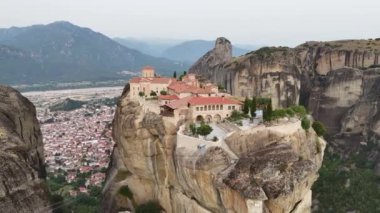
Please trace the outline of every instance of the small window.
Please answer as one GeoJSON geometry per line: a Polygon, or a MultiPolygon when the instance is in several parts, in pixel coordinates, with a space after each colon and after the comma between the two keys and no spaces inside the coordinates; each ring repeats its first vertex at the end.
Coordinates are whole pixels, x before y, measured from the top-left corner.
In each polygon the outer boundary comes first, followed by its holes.
{"type": "Polygon", "coordinates": [[[211,110],[211,105],[208,105],[208,110],[211,110]]]}
{"type": "Polygon", "coordinates": [[[220,110],[223,110],[223,105],[220,105],[220,110]]]}
{"type": "Polygon", "coordinates": [[[235,110],[235,106],[232,106],[232,110],[235,110]]]}
{"type": "Polygon", "coordinates": [[[215,105],[212,105],[212,110],[215,110],[215,105]]]}
{"type": "Polygon", "coordinates": [[[199,111],[199,107],[196,107],[196,111],[199,111]]]}
{"type": "Polygon", "coordinates": [[[228,110],[231,110],[231,106],[228,106],[228,110]]]}
{"type": "Polygon", "coordinates": [[[219,110],[219,105],[216,105],[216,110],[219,110]]]}

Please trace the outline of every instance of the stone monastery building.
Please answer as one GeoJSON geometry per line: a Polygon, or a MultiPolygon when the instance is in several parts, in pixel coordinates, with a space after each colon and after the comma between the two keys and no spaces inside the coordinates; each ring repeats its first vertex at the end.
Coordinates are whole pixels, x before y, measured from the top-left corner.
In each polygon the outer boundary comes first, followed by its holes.
{"type": "Polygon", "coordinates": [[[201,84],[198,80],[195,74],[186,74],[180,81],[174,78],[157,76],[153,67],[147,66],[142,69],[141,73],[141,77],[137,77],[133,78],[129,81],[130,85],[130,97],[133,99],[150,99],[157,97],[157,103],[160,107],[160,114],[164,116],[173,117],[177,120],[181,119],[190,118],[194,121],[219,122],[227,117],[229,117],[234,110],[241,110],[241,102],[234,99],[228,94],[219,92],[216,85],[209,83],[201,84]]]}

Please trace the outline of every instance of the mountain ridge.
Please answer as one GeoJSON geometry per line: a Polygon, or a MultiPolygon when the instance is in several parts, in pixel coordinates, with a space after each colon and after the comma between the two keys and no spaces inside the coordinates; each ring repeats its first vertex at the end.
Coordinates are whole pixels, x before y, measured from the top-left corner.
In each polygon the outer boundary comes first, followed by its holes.
{"type": "Polygon", "coordinates": [[[117,73],[125,70],[137,72],[145,65],[149,64],[155,67],[159,73],[170,73],[188,68],[185,64],[162,58],[153,57],[139,52],[139,51],[125,47],[104,35],[89,28],[80,27],[65,21],[60,21],[45,25],[35,25],[27,27],[14,27],[6,29],[0,29],[0,45],[8,46],[28,52],[30,56],[28,60],[32,61],[38,65],[30,67],[21,67],[9,62],[6,54],[0,55],[0,63],[8,65],[1,67],[0,73],[5,74],[0,77],[0,82],[5,83],[30,83],[52,81],[73,81],[88,80],[117,79],[126,78],[117,73]],[[22,77],[12,78],[10,73],[16,74],[22,77]],[[28,75],[33,72],[33,77],[28,75]]]}
{"type": "MultiPolygon", "coordinates": [[[[162,42],[147,41],[128,38],[114,38],[114,40],[127,47],[138,50],[147,54],[170,59],[172,60],[181,61],[185,63],[193,63],[204,54],[208,51],[212,49],[215,41],[198,39],[184,41],[162,42]]],[[[233,55],[238,56],[242,55],[261,47],[261,45],[251,45],[237,44],[233,46],[233,55]]]]}

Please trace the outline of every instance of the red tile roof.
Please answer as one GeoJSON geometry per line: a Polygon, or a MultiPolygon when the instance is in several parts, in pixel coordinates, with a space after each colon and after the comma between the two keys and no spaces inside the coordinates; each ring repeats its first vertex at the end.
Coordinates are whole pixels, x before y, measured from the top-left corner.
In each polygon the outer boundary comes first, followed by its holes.
{"type": "Polygon", "coordinates": [[[193,98],[194,97],[189,96],[178,100],[173,101],[168,104],[164,105],[166,106],[173,109],[177,109],[182,107],[186,107],[188,104],[189,100],[193,98]]]}
{"type": "Polygon", "coordinates": [[[188,103],[191,105],[199,105],[216,104],[234,104],[241,105],[241,102],[236,100],[230,99],[223,97],[192,97],[189,101],[188,103]]]}
{"type": "Polygon", "coordinates": [[[164,100],[177,100],[180,98],[176,95],[161,95],[160,94],[159,99],[164,100]]]}

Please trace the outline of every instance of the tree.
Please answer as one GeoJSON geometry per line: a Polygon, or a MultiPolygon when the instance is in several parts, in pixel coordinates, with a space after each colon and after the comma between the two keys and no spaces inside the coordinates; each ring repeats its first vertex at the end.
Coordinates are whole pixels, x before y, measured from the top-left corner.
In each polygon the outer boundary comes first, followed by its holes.
{"type": "Polygon", "coordinates": [[[160,93],[162,95],[167,95],[167,91],[163,90],[161,90],[160,93]]]}
{"type": "Polygon", "coordinates": [[[212,127],[206,124],[202,123],[201,124],[197,129],[197,133],[200,135],[204,136],[204,137],[211,133],[213,131],[212,127]]]}
{"type": "Polygon", "coordinates": [[[197,133],[197,129],[194,123],[191,123],[189,127],[192,134],[195,135],[197,133]]]}
{"type": "Polygon", "coordinates": [[[272,103],[271,98],[267,106],[267,111],[269,120],[272,120],[273,114],[272,103]]]}
{"type": "Polygon", "coordinates": [[[145,93],[141,91],[140,93],[139,91],[139,96],[141,97],[145,96],[145,93]]]}
{"type": "Polygon", "coordinates": [[[89,192],[90,196],[93,197],[100,198],[100,197],[102,193],[102,188],[97,186],[91,186],[89,192]]]}
{"type": "Polygon", "coordinates": [[[173,74],[173,78],[177,79],[175,78],[177,78],[177,74],[175,70],[174,72],[173,74]]]}
{"type": "Polygon", "coordinates": [[[270,100],[264,108],[263,113],[263,117],[264,121],[268,121],[272,120],[273,114],[272,103],[270,100]]]}
{"type": "Polygon", "coordinates": [[[301,121],[301,125],[303,129],[307,131],[309,128],[310,130],[310,120],[306,117],[304,117],[301,121]]]}
{"type": "Polygon", "coordinates": [[[252,100],[250,108],[252,118],[256,117],[256,109],[257,111],[256,107],[257,108],[256,104],[257,106],[256,101],[256,97],[253,97],[252,100]]]}
{"type": "Polygon", "coordinates": [[[155,91],[151,91],[150,94],[150,96],[157,96],[157,93],[155,91]]]}
{"type": "Polygon", "coordinates": [[[56,194],[52,194],[50,198],[50,201],[53,209],[53,213],[63,213],[64,211],[63,205],[62,205],[64,202],[64,198],[60,195],[56,194]]]}
{"type": "Polygon", "coordinates": [[[327,131],[324,125],[322,125],[324,124],[318,121],[314,121],[316,122],[313,122],[312,127],[318,136],[323,136],[326,132],[327,131]]]}
{"type": "Polygon", "coordinates": [[[183,80],[182,79],[187,73],[185,70],[182,75],[179,76],[179,80],[183,80]]]}
{"type": "Polygon", "coordinates": [[[156,201],[149,201],[149,202],[139,205],[136,209],[136,213],[159,213],[163,210],[159,203],[156,201]]]}
{"type": "Polygon", "coordinates": [[[250,103],[248,102],[250,102],[248,98],[249,97],[246,97],[244,102],[243,105],[243,110],[242,108],[243,113],[247,115],[249,113],[250,107],[250,103]]]}

